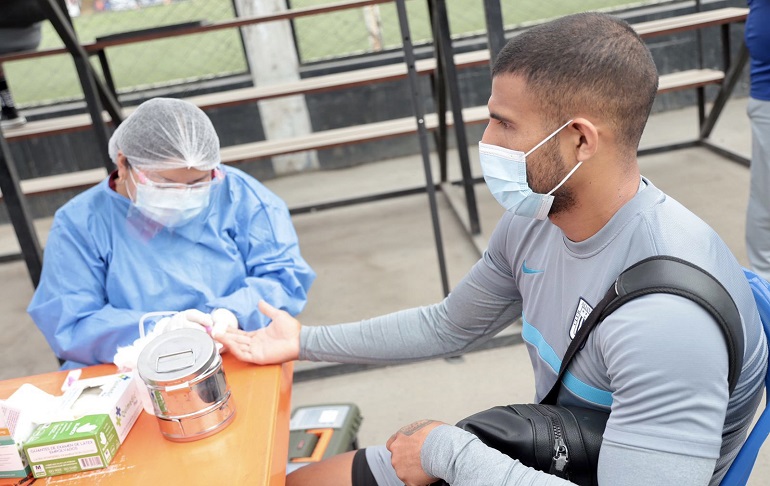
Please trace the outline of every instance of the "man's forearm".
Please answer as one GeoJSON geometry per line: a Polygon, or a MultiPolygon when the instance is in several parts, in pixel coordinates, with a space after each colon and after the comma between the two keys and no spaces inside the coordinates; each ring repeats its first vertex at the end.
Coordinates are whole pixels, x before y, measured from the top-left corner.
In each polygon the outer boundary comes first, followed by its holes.
{"type": "Polygon", "coordinates": [[[464,279],[445,300],[438,304],[406,310],[354,323],[333,326],[303,327],[301,338],[300,359],[369,364],[406,362],[441,356],[449,356],[463,352],[483,340],[491,337],[509,324],[521,314],[520,302],[499,298],[477,283],[471,274],[464,279]]]}
{"type": "Polygon", "coordinates": [[[437,338],[436,329],[444,311],[442,304],[432,306],[412,309],[358,322],[328,326],[303,326],[300,339],[300,359],[349,363],[375,364],[408,362],[452,353],[456,347],[454,343],[442,341],[437,338]]]}
{"type": "Polygon", "coordinates": [[[445,425],[436,428],[429,434],[423,446],[421,457],[423,468],[430,475],[441,478],[453,486],[562,486],[573,485],[573,483],[526,466],[494,449],[488,447],[472,434],[456,427],[445,425]]]}

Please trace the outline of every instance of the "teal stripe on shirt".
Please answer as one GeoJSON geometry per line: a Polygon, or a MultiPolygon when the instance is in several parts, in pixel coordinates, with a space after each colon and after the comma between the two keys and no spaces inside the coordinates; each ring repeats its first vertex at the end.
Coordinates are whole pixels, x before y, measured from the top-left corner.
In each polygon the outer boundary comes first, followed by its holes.
{"type": "MultiPolygon", "coordinates": [[[[609,406],[612,404],[612,393],[589,385],[581,381],[567,370],[562,380],[563,385],[574,394],[583,399],[600,405],[609,406]]],[[[561,366],[561,360],[550,345],[546,341],[540,332],[533,326],[522,316],[523,325],[522,328],[522,338],[537,349],[541,358],[557,373],[561,366]]]]}
{"type": "Polygon", "coordinates": [[[522,338],[536,348],[541,358],[548,363],[551,368],[557,373],[561,365],[561,360],[550,345],[545,340],[541,333],[522,316],[523,325],[522,328],[522,338]]]}

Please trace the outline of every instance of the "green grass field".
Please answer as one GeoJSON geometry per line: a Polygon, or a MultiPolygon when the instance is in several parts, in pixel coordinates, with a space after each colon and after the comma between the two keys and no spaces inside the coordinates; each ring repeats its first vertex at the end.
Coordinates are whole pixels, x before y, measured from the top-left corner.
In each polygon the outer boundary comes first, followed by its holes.
{"type": "MultiPolygon", "coordinates": [[[[357,9],[297,19],[296,25],[298,48],[304,60],[336,57],[343,53],[354,53],[367,52],[370,47],[361,9],[357,9]],[[352,26],[343,32],[338,29],[339,25],[352,26]],[[335,40],[343,36],[348,41],[344,43],[335,40]]],[[[543,19],[589,10],[609,10],[624,6],[658,3],[660,0],[583,0],[579,1],[561,0],[546,2],[539,0],[501,0],[505,26],[519,26],[543,19]]],[[[452,37],[481,33],[485,31],[483,0],[446,0],[452,37]]],[[[411,34],[415,42],[426,41],[431,38],[427,4],[426,0],[408,0],[407,7],[411,34]]],[[[381,4],[379,8],[382,21],[382,36],[386,48],[401,46],[401,36],[395,4],[381,4]]],[[[291,0],[293,8],[327,4],[331,0],[291,0]]]]}
{"type": "MultiPolygon", "coordinates": [[[[185,36],[111,48],[106,51],[114,78],[119,91],[145,86],[155,86],[179,80],[212,77],[246,71],[247,65],[242,52],[240,34],[235,29],[185,36]]],[[[217,21],[234,17],[231,0],[185,0],[170,5],[150,7],[144,9],[86,14],[73,20],[80,42],[89,42],[104,35],[193,20],[217,21]]],[[[8,63],[4,66],[16,102],[22,106],[83,97],[71,56],[59,55],[8,63]]],[[[51,25],[45,22],[41,49],[61,46],[62,42],[51,25]]]]}
{"type": "MultiPolygon", "coordinates": [[[[237,29],[204,33],[111,48],[107,52],[114,79],[121,92],[197,79],[209,78],[246,71],[247,66],[237,29]]],[[[231,0],[182,0],[169,5],[149,7],[139,10],[87,13],[74,20],[80,42],[89,42],[102,35],[193,20],[216,21],[234,17],[231,0]]],[[[370,50],[362,8],[296,19],[295,30],[301,59],[305,62],[366,52],[370,50]]],[[[49,103],[55,101],[81,98],[82,94],[71,58],[64,55],[6,63],[4,67],[17,103],[23,107],[49,103]]],[[[594,0],[547,2],[536,0],[502,0],[505,25],[514,26],[578,11],[613,8],[657,1],[632,2],[628,0],[594,0]]],[[[446,0],[453,37],[484,32],[484,16],[482,0],[446,0]]],[[[431,39],[425,0],[409,0],[407,4],[412,37],[417,43],[431,39]]],[[[382,37],[386,48],[400,46],[401,38],[395,4],[384,4],[379,7],[382,22],[382,37]]],[[[61,42],[51,25],[45,22],[41,49],[60,46],[61,42]]],[[[339,0],[290,0],[293,8],[333,3],[339,0]]]]}

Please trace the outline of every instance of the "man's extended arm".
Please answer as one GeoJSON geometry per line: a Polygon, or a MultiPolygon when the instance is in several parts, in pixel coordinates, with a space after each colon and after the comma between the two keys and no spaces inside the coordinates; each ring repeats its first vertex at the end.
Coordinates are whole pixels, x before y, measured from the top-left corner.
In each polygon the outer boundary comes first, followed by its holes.
{"type": "Polygon", "coordinates": [[[331,326],[302,326],[300,341],[300,359],[354,363],[397,363],[442,356],[449,356],[460,353],[497,333],[521,314],[520,300],[514,298],[516,294],[512,290],[507,297],[501,297],[500,292],[484,282],[490,278],[490,263],[485,258],[480,260],[452,293],[440,304],[412,309],[358,322],[331,326]]]}
{"type": "MultiPolygon", "coordinates": [[[[456,427],[444,425],[433,430],[428,436],[421,454],[423,468],[428,475],[441,477],[454,486],[556,486],[569,485],[573,483],[523,465],[519,462],[485,445],[473,435],[456,427]]],[[[626,486],[671,485],[707,485],[714,469],[715,460],[639,449],[605,441],[602,446],[598,478],[599,485],[622,484],[626,486]]]]}

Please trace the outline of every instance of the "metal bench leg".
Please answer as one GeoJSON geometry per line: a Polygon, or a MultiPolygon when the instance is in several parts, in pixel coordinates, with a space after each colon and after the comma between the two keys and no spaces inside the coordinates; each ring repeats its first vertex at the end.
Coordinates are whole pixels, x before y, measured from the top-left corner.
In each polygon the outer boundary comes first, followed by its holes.
{"type": "Polygon", "coordinates": [[[67,16],[63,12],[60,0],[41,0],[40,5],[45,11],[48,18],[54,27],[73,58],[87,104],[104,165],[108,172],[114,168],[107,149],[110,136],[108,128],[102,117],[103,106],[100,97],[108,101],[107,106],[108,112],[117,126],[122,120],[120,106],[95,72],[89,61],[89,56],[78,42],[77,37],[67,16]]]}
{"type": "Polygon", "coordinates": [[[440,178],[440,182],[444,183],[448,181],[448,173],[447,152],[448,148],[447,131],[447,116],[446,118],[447,104],[446,77],[444,75],[442,44],[439,40],[439,29],[438,18],[432,1],[428,1],[428,7],[434,46],[434,55],[436,62],[436,68],[431,77],[436,112],[438,119],[438,127],[433,133],[434,140],[439,161],[440,178]]]}
{"type": "Polygon", "coordinates": [[[493,65],[497,55],[506,44],[503,19],[501,9],[500,0],[484,0],[484,8],[486,24],[487,28],[488,46],[490,53],[490,69],[493,65]]]}
{"type": "Polygon", "coordinates": [[[34,287],[38,285],[42,269],[42,252],[27,204],[19,184],[18,174],[7,142],[0,131],[0,186],[7,209],[34,287]]]}
{"type": "Polygon", "coordinates": [[[728,71],[710,111],[701,129],[700,137],[705,139],[709,137],[722,111],[733,91],[749,59],[749,53],[745,43],[741,43],[737,59],[730,67],[728,71]]]}
{"type": "Polygon", "coordinates": [[[736,61],[731,65],[722,84],[715,100],[706,118],[701,127],[700,136],[700,144],[706,148],[726,158],[742,165],[749,166],[751,161],[748,158],[715,144],[709,140],[712,131],[720,115],[731,95],[749,59],[748,49],[742,41],[736,61]]]}
{"type": "Polygon", "coordinates": [[[428,143],[428,133],[425,125],[424,108],[422,104],[423,100],[419,92],[419,81],[415,68],[415,60],[404,0],[396,0],[399,22],[402,35],[405,60],[407,65],[411,96],[418,128],[418,135],[426,180],[426,189],[428,196],[436,246],[443,292],[445,296],[449,294],[449,285],[437,207],[435,184],[433,180],[428,143]]]}
{"type": "Polygon", "coordinates": [[[459,86],[454,58],[445,0],[432,0],[433,9],[437,22],[437,41],[441,46],[439,50],[441,54],[443,70],[441,74],[449,94],[455,130],[455,135],[462,176],[466,207],[468,212],[468,226],[465,230],[472,236],[480,234],[480,225],[473,181],[468,151],[468,144],[462,110],[462,102],[459,91],[459,86]]]}

